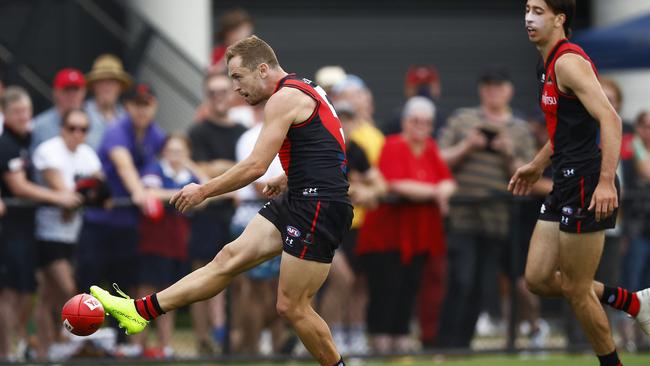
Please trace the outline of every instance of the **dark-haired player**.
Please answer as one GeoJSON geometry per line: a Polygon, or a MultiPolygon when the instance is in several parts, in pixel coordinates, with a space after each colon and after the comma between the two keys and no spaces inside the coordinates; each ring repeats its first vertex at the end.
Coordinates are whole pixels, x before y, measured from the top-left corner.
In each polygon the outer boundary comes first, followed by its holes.
{"type": "Polygon", "coordinates": [[[621,139],[621,120],[603,92],[593,63],[581,48],[567,40],[575,8],[575,0],[527,0],[525,24],[529,39],[535,44],[543,57],[544,65],[538,76],[540,84],[540,104],[546,116],[549,141],[531,162],[518,169],[510,181],[509,188],[515,195],[528,194],[547,166],[552,163],[554,188],[540,209],[540,215],[531,240],[525,275],[527,284],[531,291],[542,296],[562,296],[567,299],[600,360],[601,366],[621,366],[606,315],[599,301],[626,312],[635,317],[645,333],[650,335],[650,288],[634,293],[622,288],[611,288],[593,280],[604,246],[604,230],[615,226],[619,197],[619,188],[615,171],[618,163],[621,139]]]}

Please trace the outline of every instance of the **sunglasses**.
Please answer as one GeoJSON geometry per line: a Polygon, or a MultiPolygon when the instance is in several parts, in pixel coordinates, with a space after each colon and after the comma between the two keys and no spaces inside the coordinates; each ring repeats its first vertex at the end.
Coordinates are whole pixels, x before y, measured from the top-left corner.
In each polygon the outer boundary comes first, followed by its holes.
{"type": "Polygon", "coordinates": [[[65,126],[65,128],[68,132],[73,133],[77,131],[86,134],[89,128],[88,127],[74,126],[65,126]]]}

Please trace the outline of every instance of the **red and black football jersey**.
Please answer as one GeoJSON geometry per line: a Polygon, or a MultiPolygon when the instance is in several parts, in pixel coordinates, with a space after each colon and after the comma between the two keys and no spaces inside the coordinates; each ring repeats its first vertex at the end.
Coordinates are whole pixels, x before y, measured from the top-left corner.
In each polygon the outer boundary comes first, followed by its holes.
{"type": "Polygon", "coordinates": [[[544,66],[538,72],[540,87],[539,91],[540,105],[546,117],[546,124],[553,153],[551,158],[554,175],[557,179],[598,174],[601,166],[601,151],[599,145],[599,123],[592,117],[578,98],[574,95],[570,95],[562,92],[557,85],[555,70],[555,63],[560,56],[570,52],[579,55],[590,62],[592,68],[597,75],[596,67],[586,53],[577,45],[563,39],[556,44],[550,54],[544,66]]]}
{"type": "Polygon", "coordinates": [[[346,149],[342,127],[337,115],[324,90],[310,80],[302,78],[297,78],[293,73],[280,80],[274,92],[286,87],[297,89],[309,96],[317,103],[312,115],[305,121],[291,126],[283,143],[279,155],[282,166],[288,178],[288,188],[290,197],[295,199],[341,201],[349,204],[348,189],[346,149]]]}

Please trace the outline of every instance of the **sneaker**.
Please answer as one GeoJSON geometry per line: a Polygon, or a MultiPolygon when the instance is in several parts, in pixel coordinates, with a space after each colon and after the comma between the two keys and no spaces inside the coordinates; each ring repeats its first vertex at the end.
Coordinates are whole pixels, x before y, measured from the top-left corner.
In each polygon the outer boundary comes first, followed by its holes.
{"type": "Polygon", "coordinates": [[[543,319],[539,319],[537,323],[537,329],[530,332],[530,348],[541,349],[547,346],[550,334],[550,328],[547,322],[543,319]]]}
{"type": "Polygon", "coordinates": [[[114,353],[114,357],[121,358],[134,358],[142,356],[143,350],[142,346],[138,344],[120,344],[115,348],[114,353]]]}
{"type": "Polygon", "coordinates": [[[107,291],[97,286],[91,286],[90,291],[91,295],[95,297],[103,306],[105,311],[117,320],[120,328],[124,328],[128,336],[143,331],[148,324],[148,321],[138,314],[133,299],[120,290],[116,284],[113,284],[114,289],[123,297],[113,296],[107,291]]]}
{"type": "Polygon", "coordinates": [[[348,345],[347,339],[346,338],[346,334],[343,330],[339,328],[340,329],[334,330],[332,332],[333,340],[336,346],[338,352],[343,356],[347,355],[350,351],[348,345]]]}
{"type": "Polygon", "coordinates": [[[354,332],[350,335],[349,350],[350,354],[357,355],[368,355],[370,351],[368,343],[366,336],[363,332],[354,332]]]}
{"type": "Polygon", "coordinates": [[[199,341],[197,345],[197,352],[200,357],[212,357],[216,356],[221,355],[222,351],[221,347],[211,339],[208,339],[203,341],[199,341]]]}
{"type": "Polygon", "coordinates": [[[639,312],[635,318],[640,327],[646,335],[650,336],[650,287],[636,292],[636,294],[640,304],[639,312]]]}

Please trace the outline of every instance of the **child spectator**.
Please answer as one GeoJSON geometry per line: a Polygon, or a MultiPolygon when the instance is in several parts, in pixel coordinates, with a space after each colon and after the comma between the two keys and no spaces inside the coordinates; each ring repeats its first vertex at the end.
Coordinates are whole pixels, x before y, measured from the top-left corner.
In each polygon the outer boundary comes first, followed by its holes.
{"type": "MultiPolygon", "coordinates": [[[[181,188],[187,184],[205,180],[190,158],[190,146],[187,138],[180,134],[172,134],[167,138],[162,150],[161,159],[145,168],[142,178],[143,184],[153,199],[146,203],[147,209],[140,223],[138,253],[140,257],[139,287],[137,296],[143,296],[167,287],[181,278],[188,272],[188,250],[189,224],[186,217],[170,207],[163,209],[162,202],[166,202],[181,188]]],[[[168,313],[155,320],[158,343],[158,349],[145,349],[144,355],[168,358],[175,354],[171,346],[171,339],[174,327],[175,313],[168,313]]],[[[144,348],[147,335],[137,335],[140,345],[144,348]]]]}

